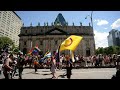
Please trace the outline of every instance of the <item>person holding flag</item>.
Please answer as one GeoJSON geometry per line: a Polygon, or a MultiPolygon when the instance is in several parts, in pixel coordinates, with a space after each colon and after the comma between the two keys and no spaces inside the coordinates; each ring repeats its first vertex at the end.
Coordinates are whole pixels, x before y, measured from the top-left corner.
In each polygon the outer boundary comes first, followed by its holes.
{"type": "Polygon", "coordinates": [[[39,65],[38,61],[38,57],[36,56],[33,57],[34,63],[34,67],[36,73],[37,71],[38,65],[39,65]]]}
{"type": "Polygon", "coordinates": [[[67,74],[67,78],[70,79],[72,74],[71,69],[72,71],[72,60],[71,60],[69,55],[67,55],[65,56],[66,60],[66,68],[67,74]]]}
{"type": "MultiPolygon", "coordinates": [[[[84,37],[73,35],[71,35],[71,36],[67,38],[67,39],[63,41],[61,45],[59,47],[58,51],[58,55],[59,57],[59,52],[63,51],[64,50],[70,50],[70,53],[72,57],[72,61],[74,64],[75,60],[74,57],[74,53],[73,53],[83,38],[84,37]]],[[[71,72],[70,69],[67,69],[68,71],[69,72],[67,77],[70,79],[71,72]]],[[[67,62],[71,60],[68,60],[71,58],[66,57],[67,62]]],[[[70,66],[68,62],[67,64],[68,68],[70,66]]],[[[59,58],[58,57],[58,59],[59,59],[59,58]]],[[[71,70],[72,70],[72,69],[71,68],[71,70]]]]}
{"type": "Polygon", "coordinates": [[[79,44],[83,37],[74,35],[72,35],[69,37],[65,40],[64,40],[60,46],[60,52],[64,50],[70,50],[70,52],[72,56],[72,61],[75,62],[74,55],[74,53],[73,53],[79,44]]]}

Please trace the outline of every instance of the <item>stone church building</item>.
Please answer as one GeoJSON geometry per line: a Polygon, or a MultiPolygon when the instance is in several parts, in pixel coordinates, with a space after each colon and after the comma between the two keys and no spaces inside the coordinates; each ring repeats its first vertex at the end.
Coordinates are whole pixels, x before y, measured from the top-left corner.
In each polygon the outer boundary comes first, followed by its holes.
{"type": "MultiPolygon", "coordinates": [[[[43,53],[44,54],[48,49],[53,53],[57,50],[58,46],[68,37],[71,35],[75,35],[82,36],[83,38],[81,42],[76,49],[74,53],[76,54],[74,55],[80,55],[87,56],[94,55],[95,51],[95,47],[94,34],[93,29],[90,25],[90,24],[87,26],[82,26],[82,24],[81,22],[79,26],[75,26],[73,22],[73,25],[69,26],[68,24],[61,13],[59,13],[55,21],[54,22],[53,24],[52,22],[50,27],[48,24],[49,23],[44,23],[44,26],[40,26],[40,23],[38,23],[38,26],[33,26],[31,25],[28,27],[23,26],[21,29],[21,31],[19,35],[20,39],[19,40],[19,47],[21,51],[25,54],[33,47],[37,45],[38,45],[39,49],[40,47],[41,53],[43,53]]],[[[61,53],[67,54],[70,52],[67,50],[63,51],[61,53]]]]}

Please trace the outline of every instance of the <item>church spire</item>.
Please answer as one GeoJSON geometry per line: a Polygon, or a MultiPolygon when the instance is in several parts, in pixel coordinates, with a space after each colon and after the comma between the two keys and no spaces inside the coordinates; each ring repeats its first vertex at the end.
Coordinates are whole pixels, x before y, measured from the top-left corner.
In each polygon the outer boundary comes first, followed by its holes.
{"type": "Polygon", "coordinates": [[[67,24],[62,14],[60,13],[59,13],[54,23],[56,25],[66,26],[67,24]]]}
{"type": "Polygon", "coordinates": [[[38,26],[40,26],[40,22],[38,22],[38,26]]]}
{"type": "Polygon", "coordinates": [[[30,26],[32,26],[32,22],[31,21],[30,26]]]}

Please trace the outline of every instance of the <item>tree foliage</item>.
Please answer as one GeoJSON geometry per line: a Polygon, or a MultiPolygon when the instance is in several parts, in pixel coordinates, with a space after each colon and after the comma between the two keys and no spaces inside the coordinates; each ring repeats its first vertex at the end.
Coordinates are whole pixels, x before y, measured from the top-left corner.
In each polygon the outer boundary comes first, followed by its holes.
{"type": "Polygon", "coordinates": [[[19,48],[17,47],[16,46],[13,50],[13,53],[18,53],[19,52],[19,48]]]}
{"type": "Polygon", "coordinates": [[[120,46],[110,46],[105,48],[101,47],[100,46],[97,50],[96,48],[96,52],[95,50],[96,54],[107,54],[105,55],[112,54],[120,54],[120,46]]]}
{"type": "Polygon", "coordinates": [[[0,47],[1,49],[4,48],[5,44],[6,45],[12,46],[12,48],[15,46],[14,43],[10,38],[6,37],[0,37],[0,47]]]}

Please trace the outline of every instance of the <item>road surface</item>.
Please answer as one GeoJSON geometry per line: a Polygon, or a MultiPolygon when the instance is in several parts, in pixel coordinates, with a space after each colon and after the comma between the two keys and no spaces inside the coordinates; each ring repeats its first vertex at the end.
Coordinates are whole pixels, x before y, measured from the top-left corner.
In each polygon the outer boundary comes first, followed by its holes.
{"type": "MultiPolygon", "coordinates": [[[[90,69],[74,69],[72,70],[72,74],[71,79],[111,79],[112,75],[114,75],[116,73],[116,69],[114,68],[92,68],[90,69]]],[[[34,69],[24,69],[22,77],[24,79],[51,79],[52,75],[51,74],[50,69],[38,69],[38,72],[35,73],[34,69]]],[[[56,73],[57,77],[58,75],[58,79],[67,79],[66,75],[65,77],[64,75],[66,71],[65,69],[61,70],[57,70],[56,73]]],[[[2,73],[0,76],[0,79],[4,79],[4,77],[2,73]]],[[[18,76],[16,76],[12,79],[18,79],[18,76]]]]}

